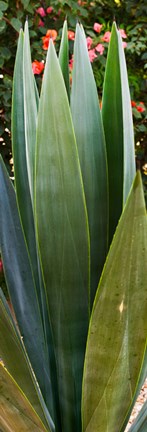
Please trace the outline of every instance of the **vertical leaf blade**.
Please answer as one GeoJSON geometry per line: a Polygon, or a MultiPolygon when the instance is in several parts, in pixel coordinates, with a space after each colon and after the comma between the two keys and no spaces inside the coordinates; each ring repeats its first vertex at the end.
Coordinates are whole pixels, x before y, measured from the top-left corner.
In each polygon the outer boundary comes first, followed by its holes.
{"type": "Polygon", "coordinates": [[[105,74],[102,104],[102,115],[106,142],[108,166],[109,192],[109,243],[111,243],[112,238],[128,194],[135,174],[135,161],[134,148],[133,129],[131,113],[131,105],[128,85],[127,74],[122,43],[120,36],[115,24],[114,22],[112,29],[105,74]]]}
{"type": "Polygon", "coordinates": [[[87,217],[83,187],[77,150],[68,100],[62,74],[52,41],[50,41],[43,81],[38,119],[36,166],[35,210],[36,224],[40,254],[46,289],[50,319],[56,356],[58,384],[63,430],[80,431],[80,410],[81,386],[83,363],[88,324],[89,268],[89,241],[87,217]]]}
{"type": "Polygon", "coordinates": [[[68,96],[69,101],[70,99],[70,92],[69,73],[69,48],[68,44],[67,25],[67,20],[65,20],[63,27],[59,53],[59,61],[63,75],[66,88],[68,96]]]}
{"type": "Polygon", "coordinates": [[[86,44],[86,40],[83,29],[77,23],[74,51],[74,64],[72,81],[71,102],[71,109],[79,155],[82,174],[87,207],[90,233],[91,261],[91,306],[93,301],[107,253],[108,227],[108,201],[107,168],[105,140],[98,99],[97,90],[89,58],[86,44]]]}
{"type": "Polygon", "coordinates": [[[124,175],[123,182],[123,206],[127,199],[132,183],[132,181],[135,175],[135,163],[134,140],[134,134],[132,116],[132,112],[130,95],[129,88],[127,72],[125,57],[120,33],[118,30],[118,45],[119,53],[120,67],[121,85],[122,103],[123,125],[123,142],[124,140],[123,157],[124,170],[123,177],[124,175]]]}
{"type": "MultiPolygon", "coordinates": [[[[25,124],[24,101],[24,82],[23,63],[24,41],[24,35],[21,29],[19,37],[15,63],[13,83],[12,106],[12,148],[14,164],[15,183],[16,191],[17,203],[18,207],[24,235],[26,242],[32,267],[36,288],[40,306],[41,309],[40,283],[38,272],[38,261],[36,249],[35,228],[34,229],[33,211],[29,185],[27,165],[26,156],[26,143],[25,124]]],[[[30,96],[29,99],[30,102],[30,96]]]]}
{"type": "Polygon", "coordinates": [[[83,385],[83,432],[104,432],[107,430],[120,432],[126,416],[132,402],[135,393],[145,354],[147,327],[146,302],[146,283],[147,243],[147,219],[140,173],[137,173],[133,186],[116,231],[106,262],[102,275],[96,296],[90,323],[85,361],[83,385]]]}
{"type": "Polygon", "coordinates": [[[36,131],[37,121],[37,112],[36,91],[34,81],[34,77],[32,69],[31,57],[29,37],[28,26],[27,20],[25,24],[24,36],[24,40],[23,63],[23,77],[24,83],[23,81],[24,89],[24,113],[25,133],[26,155],[27,167],[31,198],[32,198],[32,204],[34,201],[34,180],[35,158],[36,131]]]}

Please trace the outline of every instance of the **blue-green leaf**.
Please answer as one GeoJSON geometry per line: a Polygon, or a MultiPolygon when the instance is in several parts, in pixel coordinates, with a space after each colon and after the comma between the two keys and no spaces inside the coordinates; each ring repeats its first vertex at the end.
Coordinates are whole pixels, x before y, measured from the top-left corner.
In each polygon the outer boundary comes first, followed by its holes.
{"type": "Polygon", "coordinates": [[[71,101],[71,109],[79,155],[87,207],[90,234],[91,270],[91,305],[93,301],[107,253],[108,229],[108,196],[106,151],[105,140],[98,99],[97,90],[90,62],[87,48],[85,35],[83,30],[79,24],[77,24],[74,51],[74,63],[72,80],[71,101]]]}
{"type": "Polygon", "coordinates": [[[69,431],[81,431],[81,418],[80,408],[82,375],[88,324],[89,278],[89,240],[87,216],[83,186],[75,138],[66,89],[58,59],[52,41],[50,41],[41,93],[38,118],[35,193],[35,213],[38,241],[48,303],[48,307],[52,331],[56,357],[58,384],[58,389],[60,401],[62,428],[69,431]]]}
{"type": "Polygon", "coordinates": [[[131,108],[131,103],[127,75],[125,60],[121,38],[114,22],[112,29],[111,39],[110,41],[106,66],[102,103],[102,114],[106,143],[108,167],[109,193],[109,243],[111,243],[112,238],[130,189],[135,173],[135,158],[134,147],[133,128],[131,108]]]}

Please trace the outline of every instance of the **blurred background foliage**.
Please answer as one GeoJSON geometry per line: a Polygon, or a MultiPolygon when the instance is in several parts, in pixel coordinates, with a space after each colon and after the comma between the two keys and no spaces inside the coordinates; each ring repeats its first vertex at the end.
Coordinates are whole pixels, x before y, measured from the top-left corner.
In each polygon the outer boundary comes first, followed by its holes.
{"type": "MultiPolygon", "coordinates": [[[[54,29],[58,32],[55,44],[58,52],[64,18],[67,17],[69,30],[74,31],[77,19],[83,24],[87,37],[91,38],[94,47],[102,43],[104,50],[102,54],[98,52],[92,63],[94,73],[98,89],[99,97],[101,102],[104,75],[108,46],[108,42],[101,40],[104,34],[111,31],[112,22],[114,18],[121,30],[123,28],[127,36],[125,40],[127,43],[125,50],[128,71],[133,113],[135,138],[136,162],[137,167],[141,169],[144,184],[145,194],[147,198],[147,160],[146,125],[147,113],[145,108],[146,104],[147,58],[146,44],[147,30],[146,21],[147,15],[146,0],[112,0],[80,1],[69,0],[63,1],[50,0],[36,2],[27,0],[6,0],[0,2],[0,113],[0,141],[1,151],[11,177],[13,178],[13,163],[11,151],[11,98],[13,73],[16,49],[19,30],[24,24],[26,18],[28,16],[31,41],[32,61],[36,60],[40,62],[45,61],[46,52],[43,48],[43,38],[49,29],[54,29]],[[101,31],[97,33],[94,29],[94,23],[98,23],[102,25],[101,31]]],[[[35,75],[39,89],[41,84],[41,71],[35,75]]],[[[72,59],[73,40],[71,32],[71,37],[69,41],[70,49],[70,56],[72,59]]]]}

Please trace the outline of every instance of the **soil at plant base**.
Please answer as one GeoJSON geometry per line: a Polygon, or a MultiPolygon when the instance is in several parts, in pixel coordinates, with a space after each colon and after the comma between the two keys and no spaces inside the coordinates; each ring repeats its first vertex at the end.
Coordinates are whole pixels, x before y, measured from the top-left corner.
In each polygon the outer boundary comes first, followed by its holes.
{"type": "Polygon", "coordinates": [[[147,400],[147,379],[146,379],[144,384],[142,388],[135,404],[127,426],[125,430],[125,432],[128,432],[131,426],[134,422],[145,401],[147,400]]]}

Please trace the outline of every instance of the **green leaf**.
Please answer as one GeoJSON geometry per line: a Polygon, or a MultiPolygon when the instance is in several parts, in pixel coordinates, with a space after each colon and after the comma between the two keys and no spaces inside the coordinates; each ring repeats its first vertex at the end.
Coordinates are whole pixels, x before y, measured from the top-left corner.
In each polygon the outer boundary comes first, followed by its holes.
{"type": "Polygon", "coordinates": [[[10,60],[9,59],[11,56],[11,50],[10,52],[9,48],[5,47],[1,47],[0,50],[1,48],[1,54],[6,60],[10,60]]]}
{"type": "Polygon", "coordinates": [[[19,32],[22,26],[22,24],[20,20],[16,18],[12,18],[10,22],[13,28],[18,32],[19,32]]]}
{"type": "MultiPolygon", "coordinates": [[[[6,308],[5,302],[1,293],[0,294],[0,326],[1,330],[0,335],[0,357],[11,376],[15,380],[16,384],[20,387],[25,396],[25,399],[29,401],[35,411],[43,422],[44,425],[48,427],[48,419],[51,423],[51,421],[35,377],[32,371],[23,343],[20,338],[20,335],[14,325],[12,318],[10,318],[10,312],[8,312],[8,305],[6,308]]],[[[3,393],[3,397],[7,397],[8,394],[10,399],[10,394],[5,390],[3,393]]],[[[16,395],[19,397],[20,392],[19,387],[16,391],[16,395]]],[[[7,419],[10,421],[9,414],[7,419]]],[[[3,370],[0,371],[3,373],[3,370]]],[[[48,430],[53,430],[53,428],[51,429],[48,430]]]]}
{"type": "Polygon", "coordinates": [[[62,428],[71,432],[81,431],[80,418],[81,382],[88,323],[89,271],[89,241],[87,217],[84,193],[78,156],[69,105],[62,73],[53,43],[50,41],[41,93],[38,118],[35,190],[35,214],[39,248],[46,290],[51,325],[56,356],[58,387],[62,417],[62,428]]]}
{"type": "Polygon", "coordinates": [[[18,206],[22,225],[31,261],[35,283],[41,311],[42,316],[43,315],[41,303],[40,282],[38,272],[38,261],[36,247],[35,230],[34,226],[33,211],[30,192],[28,177],[27,163],[26,158],[26,144],[25,127],[24,98],[24,86],[23,63],[24,39],[23,31],[21,29],[19,37],[14,72],[13,82],[12,105],[12,148],[14,164],[14,168],[16,192],[18,206]]]}
{"type": "Polygon", "coordinates": [[[27,20],[25,24],[24,39],[23,64],[24,94],[24,111],[25,133],[26,157],[27,165],[28,177],[32,202],[33,204],[34,198],[34,180],[35,158],[36,131],[37,121],[37,113],[36,92],[37,90],[34,83],[34,77],[32,69],[31,57],[29,37],[28,26],[27,20]]]}
{"type": "MultiPolygon", "coordinates": [[[[50,326],[47,313],[47,308],[45,295],[36,242],[32,204],[29,185],[26,152],[26,133],[27,137],[28,145],[32,146],[32,152],[35,152],[35,118],[33,117],[32,129],[33,127],[33,134],[28,135],[29,131],[28,126],[31,128],[30,120],[31,116],[30,110],[37,109],[38,102],[38,93],[35,81],[32,77],[31,65],[27,64],[25,69],[22,65],[30,62],[28,32],[27,24],[26,22],[25,33],[25,46],[22,31],[20,33],[16,58],[14,73],[12,108],[12,137],[14,166],[17,201],[24,234],[27,245],[31,267],[35,283],[34,289],[36,289],[41,316],[42,320],[47,351],[47,355],[49,355],[49,363],[51,362],[49,367],[52,372],[51,381],[53,376],[54,364],[54,353],[52,352],[51,335],[50,326]],[[32,84],[32,88],[29,95],[29,88],[32,84]],[[31,93],[32,102],[30,102],[30,95],[31,93]],[[26,62],[23,61],[25,57],[26,62]],[[32,141],[30,143],[30,136],[32,141]],[[29,86],[27,85],[30,80],[29,86]]],[[[49,389],[48,393],[47,402],[49,405],[52,400],[49,389]]],[[[55,388],[55,383],[54,381],[50,387],[55,388]]],[[[30,165],[30,171],[34,167],[30,165]]],[[[50,410],[52,412],[51,407],[50,410]]]]}
{"type": "Polygon", "coordinates": [[[147,327],[146,300],[146,274],[147,252],[147,218],[140,173],[138,172],[116,231],[106,262],[101,278],[95,300],[91,318],[85,360],[83,383],[82,408],[83,414],[83,432],[104,432],[107,430],[110,432],[120,432],[125,418],[130,407],[135,393],[145,354],[147,327]]]}
{"type": "Polygon", "coordinates": [[[107,175],[107,166],[105,141],[98,99],[97,90],[88,54],[85,35],[79,24],[77,24],[74,51],[74,65],[72,78],[71,107],[72,116],[77,143],[83,180],[88,214],[90,235],[91,257],[91,306],[93,301],[107,253],[108,227],[108,198],[107,175]]]}
{"type": "Polygon", "coordinates": [[[0,181],[1,185],[0,204],[1,211],[0,214],[0,245],[6,280],[10,296],[18,323],[21,334],[23,337],[27,352],[41,389],[43,395],[46,400],[47,405],[49,404],[51,415],[52,413],[52,396],[48,359],[46,349],[41,317],[32,272],[24,239],[19,217],[16,201],[15,192],[4,165],[1,158],[0,163],[0,181]]]}
{"type": "Polygon", "coordinates": [[[34,432],[45,432],[50,431],[44,425],[27,398],[22,391],[21,387],[19,387],[8,371],[3,367],[0,362],[0,386],[1,390],[0,395],[0,407],[1,405],[0,421],[1,427],[3,431],[13,430],[15,432],[22,430],[25,432],[31,431],[34,432]]]}
{"type": "Polygon", "coordinates": [[[146,432],[147,428],[147,400],[146,400],[142,407],[142,408],[139,413],[136,419],[133,424],[129,430],[129,432],[146,432]]]}
{"type": "Polygon", "coordinates": [[[6,11],[8,7],[8,3],[4,2],[5,1],[0,1],[0,10],[4,12],[5,11],[6,11]]]}
{"type": "Polygon", "coordinates": [[[6,28],[6,22],[2,20],[1,22],[0,20],[0,33],[3,33],[6,28]]]}
{"type": "Polygon", "coordinates": [[[128,83],[126,66],[120,33],[118,31],[115,22],[113,25],[111,38],[109,46],[105,75],[102,103],[102,115],[106,140],[108,167],[109,189],[109,243],[111,243],[112,238],[128,194],[135,174],[135,159],[134,146],[133,129],[131,103],[128,83]]]}
{"type": "Polygon", "coordinates": [[[67,92],[69,100],[70,100],[70,93],[69,74],[69,48],[68,44],[67,25],[67,20],[65,20],[64,23],[62,32],[62,36],[60,45],[59,56],[59,61],[63,75],[67,92]]]}

